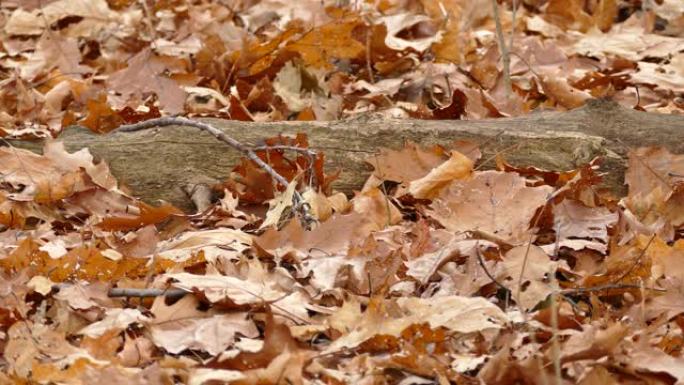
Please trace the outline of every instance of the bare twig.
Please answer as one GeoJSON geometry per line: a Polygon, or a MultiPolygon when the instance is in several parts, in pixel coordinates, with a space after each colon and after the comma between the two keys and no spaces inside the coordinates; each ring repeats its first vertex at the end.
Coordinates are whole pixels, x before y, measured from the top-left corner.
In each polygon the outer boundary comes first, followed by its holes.
{"type": "Polygon", "coordinates": [[[252,151],[266,151],[268,156],[268,151],[276,150],[280,150],[291,151],[303,154],[308,157],[308,163],[309,183],[311,185],[317,183],[315,174],[314,169],[315,159],[318,154],[317,151],[308,148],[304,148],[295,146],[285,145],[273,145],[269,146],[267,145],[265,146],[258,146],[252,147],[252,151]]]}
{"type": "Polygon", "coordinates": [[[146,288],[142,289],[132,288],[113,288],[108,291],[108,296],[113,298],[120,297],[145,298],[152,297],[165,296],[171,298],[179,298],[191,292],[185,290],[174,288],[166,289],[146,288]]]}
{"type": "Polygon", "coordinates": [[[486,266],[482,257],[480,249],[476,245],[476,255],[479,263],[481,267],[489,279],[496,285],[500,288],[504,290],[508,293],[510,294],[510,289],[505,286],[496,279],[489,271],[486,266]]]}
{"type": "Polygon", "coordinates": [[[558,288],[558,284],[554,274],[552,274],[552,285],[554,290],[551,294],[550,301],[552,336],[551,345],[554,371],[554,376],[556,385],[562,385],[561,356],[560,342],[558,338],[559,328],[558,311],[559,311],[557,291],[558,288]]]}
{"type": "Polygon", "coordinates": [[[632,266],[616,280],[613,280],[613,284],[619,282],[630,274],[636,267],[641,261],[644,255],[656,236],[656,234],[653,234],[651,238],[649,240],[647,244],[641,252],[632,266]]]}
{"type": "Polygon", "coordinates": [[[514,37],[516,29],[516,18],[517,14],[518,4],[517,0],[512,0],[512,10],[511,25],[512,23],[511,32],[509,38],[508,48],[510,52],[511,51],[513,50],[514,41],[514,37]]]}
{"type": "MultiPolygon", "coordinates": [[[[289,186],[289,182],[269,165],[265,162],[252,150],[214,126],[209,124],[181,117],[162,117],[133,124],[120,126],[117,130],[123,132],[130,132],[143,130],[153,128],[173,125],[194,127],[207,132],[237,150],[265,171],[278,183],[285,187],[289,186]]],[[[298,191],[295,191],[293,197],[293,204],[295,211],[300,212],[300,219],[305,228],[309,229],[317,221],[310,212],[309,206],[298,191]]]]}
{"type": "Polygon", "coordinates": [[[628,284],[608,284],[592,287],[580,288],[576,288],[560,290],[559,293],[563,295],[574,295],[595,292],[611,290],[628,289],[641,289],[651,291],[662,292],[666,292],[667,290],[660,288],[643,287],[642,285],[628,284]]]}
{"type": "Polygon", "coordinates": [[[496,32],[498,43],[501,53],[503,65],[503,77],[506,96],[508,98],[510,98],[512,91],[511,81],[510,74],[510,56],[503,32],[503,29],[499,13],[498,4],[496,0],[491,0],[492,6],[493,6],[494,18],[496,26],[496,32]]]}
{"type": "Polygon", "coordinates": [[[370,82],[371,84],[375,83],[375,80],[373,72],[372,63],[372,56],[371,52],[372,42],[372,35],[373,23],[369,21],[371,20],[365,19],[367,27],[365,39],[366,39],[365,46],[366,44],[366,65],[370,82]]]}

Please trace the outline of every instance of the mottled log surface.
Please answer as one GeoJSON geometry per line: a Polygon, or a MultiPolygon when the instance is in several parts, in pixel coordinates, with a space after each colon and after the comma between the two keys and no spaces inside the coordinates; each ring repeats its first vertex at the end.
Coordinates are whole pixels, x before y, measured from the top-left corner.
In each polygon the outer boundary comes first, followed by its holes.
{"type": "MultiPolygon", "coordinates": [[[[366,118],[332,122],[291,122],[257,123],[212,119],[201,119],[220,128],[240,142],[256,144],[262,139],[280,134],[307,133],[312,148],[326,153],[328,169],[342,169],[341,175],[334,187],[349,194],[360,187],[372,168],[363,161],[383,148],[401,148],[407,139],[424,145],[435,144],[447,145],[455,140],[466,139],[479,143],[486,159],[501,151],[512,164],[523,166],[530,165],[557,170],[569,170],[598,156],[604,157],[603,170],[608,173],[605,183],[616,192],[623,192],[622,181],[628,147],[656,145],[665,147],[676,153],[684,153],[684,116],[646,113],[624,108],[608,101],[592,100],[583,107],[569,112],[547,112],[512,118],[465,121],[382,120],[366,118]]],[[[70,152],[86,147],[97,157],[108,161],[115,176],[137,195],[149,202],[164,200],[187,209],[191,204],[181,188],[186,183],[213,182],[225,179],[240,157],[237,152],[208,134],[189,127],[169,126],[130,133],[116,132],[105,135],[97,135],[83,128],[69,128],[59,137],[70,152]]],[[[41,142],[12,141],[13,145],[39,152],[42,147],[41,142]]]]}

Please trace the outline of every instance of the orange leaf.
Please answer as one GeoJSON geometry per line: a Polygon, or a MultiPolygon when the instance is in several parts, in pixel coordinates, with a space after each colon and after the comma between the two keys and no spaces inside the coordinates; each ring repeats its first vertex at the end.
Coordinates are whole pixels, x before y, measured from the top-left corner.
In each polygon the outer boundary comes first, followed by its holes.
{"type": "Polygon", "coordinates": [[[139,215],[131,216],[105,218],[99,225],[102,229],[109,231],[131,230],[152,224],[157,224],[174,215],[183,215],[182,211],[169,204],[165,204],[159,207],[155,207],[141,202],[138,205],[140,211],[139,215]]]}

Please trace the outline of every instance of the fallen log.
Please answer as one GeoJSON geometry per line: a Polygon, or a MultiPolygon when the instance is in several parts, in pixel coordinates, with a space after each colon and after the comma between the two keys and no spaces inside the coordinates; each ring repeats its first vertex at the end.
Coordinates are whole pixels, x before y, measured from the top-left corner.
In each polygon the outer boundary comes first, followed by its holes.
{"type": "MultiPolygon", "coordinates": [[[[360,188],[372,169],[363,161],[384,148],[401,148],[407,139],[425,145],[438,144],[447,145],[455,140],[464,139],[479,143],[485,160],[500,151],[511,164],[523,166],[531,165],[556,170],[569,170],[598,156],[605,158],[601,169],[607,173],[605,185],[621,194],[626,156],[629,147],[644,146],[663,146],[676,153],[684,153],[684,116],[647,113],[625,108],[613,102],[602,100],[591,100],[581,108],[567,112],[542,112],[520,117],[471,121],[382,120],[367,117],[333,122],[289,122],[255,123],[206,118],[201,120],[217,127],[242,143],[259,143],[262,139],[280,134],[307,133],[312,149],[324,152],[330,169],[341,169],[341,175],[334,185],[337,190],[350,193],[360,188]]],[[[149,202],[163,200],[188,210],[192,204],[182,189],[185,184],[214,183],[225,179],[241,155],[207,133],[191,127],[169,126],[134,132],[115,132],[100,136],[84,128],[68,128],[60,137],[69,152],[87,147],[95,156],[108,162],[114,175],[136,195],[149,202]]],[[[40,153],[43,143],[13,140],[12,145],[40,153]]]]}

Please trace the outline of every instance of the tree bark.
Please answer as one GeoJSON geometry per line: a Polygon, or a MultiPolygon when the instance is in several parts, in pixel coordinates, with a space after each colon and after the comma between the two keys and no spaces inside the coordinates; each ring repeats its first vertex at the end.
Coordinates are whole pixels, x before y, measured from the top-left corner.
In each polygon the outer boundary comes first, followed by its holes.
{"type": "MultiPolygon", "coordinates": [[[[257,123],[212,119],[200,119],[214,125],[244,144],[258,144],[262,139],[282,134],[307,133],[312,148],[325,153],[329,169],[341,169],[341,175],[333,187],[349,194],[360,187],[373,168],[363,161],[384,148],[401,148],[407,139],[424,145],[439,144],[447,146],[454,140],[465,139],[479,143],[485,160],[490,159],[484,167],[493,165],[492,156],[500,151],[510,163],[521,166],[531,165],[556,170],[569,170],[598,156],[604,157],[602,170],[607,173],[604,183],[616,193],[624,193],[623,178],[628,147],[647,146],[663,146],[676,153],[684,153],[684,116],[647,113],[625,108],[606,100],[591,100],[581,108],[567,112],[542,112],[520,117],[471,121],[382,120],[365,117],[335,122],[289,122],[257,123]]],[[[149,202],[164,200],[187,210],[192,206],[182,187],[189,183],[211,183],[224,180],[241,155],[206,133],[190,127],[169,126],[135,132],[115,132],[105,135],[95,134],[84,128],[68,128],[59,138],[70,152],[86,147],[98,158],[108,162],[114,175],[136,195],[149,202]]],[[[41,142],[11,141],[12,145],[41,152],[41,142]]]]}

